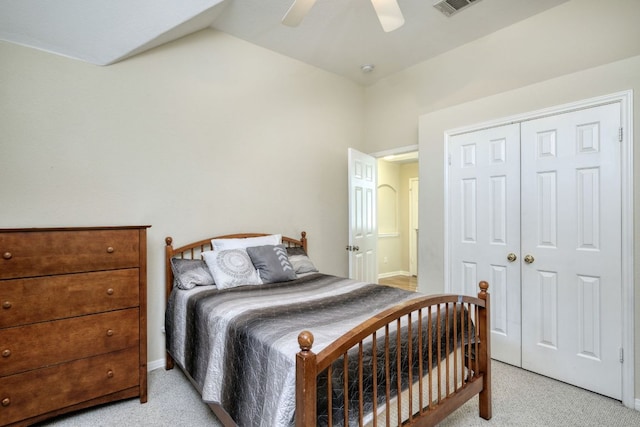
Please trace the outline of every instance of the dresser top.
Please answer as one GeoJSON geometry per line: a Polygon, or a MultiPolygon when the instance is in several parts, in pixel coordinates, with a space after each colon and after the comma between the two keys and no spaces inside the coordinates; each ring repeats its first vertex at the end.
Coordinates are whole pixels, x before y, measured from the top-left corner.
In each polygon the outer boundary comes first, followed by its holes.
{"type": "Polygon", "coordinates": [[[128,225],[124,226],[97,226],[75,227],[44,227],[22,228],[0,228],[0,233],[13,232],[31,232],[54,231],[78,231],[93,230],[130,229],[135,229],[150,228],[152,225],[128,225]]]}

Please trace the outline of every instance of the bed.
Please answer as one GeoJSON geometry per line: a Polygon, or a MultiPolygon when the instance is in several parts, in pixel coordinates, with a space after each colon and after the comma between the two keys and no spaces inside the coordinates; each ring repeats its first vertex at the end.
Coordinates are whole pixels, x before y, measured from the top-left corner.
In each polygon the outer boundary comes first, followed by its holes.
{"type": "Polygon", "coordinates": [[[178,365],[216,415],[225,426],[350,426],[435,425],[474,396],[479,396],[479,417],[491,419],[491,387],[488,284],[480,281],[478,297],[445,294],[428,296],[383,285],[364,283],[318,272],[307,252],[307,237],[304,231],[299,238],[261,233],[247,233],[217,236],[173,248],[173,237],[166,237],[165,261],[167,306],[165,320],[167,357],[166,370],[178,365]],[[237,277],[225,270],[230,265],[246,264],[248,258],[259,275],[237,277]],[[278,257],[280,268],[271,262],[274,256],[278,257]]]}

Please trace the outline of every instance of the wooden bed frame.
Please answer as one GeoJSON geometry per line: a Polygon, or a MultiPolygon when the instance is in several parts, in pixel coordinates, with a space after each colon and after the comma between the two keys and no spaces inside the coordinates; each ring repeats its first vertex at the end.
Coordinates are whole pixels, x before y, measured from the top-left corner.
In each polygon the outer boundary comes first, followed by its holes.
{"type": "MultiPolygon", "coordinates": [[[[416,336],[422,337],[421,329],[423,322],[431,327],[431,314],[447,313],[445,320],[432,327],[452,329],[454,336],[458,328],[470,337],[467,343],[457,344],[454,340],[452,349],[446,342],[446,353],[462,355],[431,361],[432,351],[441,355],[440,341],[433,350],[429,339],[427,353],[423,355],[421,338],[418,339],[420,349],[411,350],[411,341],[407,342],[409,366],[416,363],[420,366],[417,378],[409,372],[409,380],[414,386],[404,391],[399,391],[394,399],[389,399],[389,388],[387,388],[386,399],[381,406],[405,413],[403,422],[394,421],[389,415],[390,411],[383,411],[374,404],[373,412],[367,425],[410,425],[431,426],[436,424],[476,395],[479,395],[479,416],[488,420],[492,417],[490,347],[490,301],[487,282],[480,282],[478,297],[448,294],[418,297],[377,314],[350,331],[315,355],[312,350],[313,340],[312,332],[302,331],[298,338],[300,351],[296,356],[296,409],[295,422],[297,427],[315,426],[317,418],[317,377],[323,371],[332,369],[332,364],[338,360],[347,360],[347,351],[352,358],[356,348],[358,367],[363,365],[363,341],[374,342],[385,340],[377,335],[386,330],[385,352],[389,350],[388,327],[400,326],[403,319],[408,325],[410,335],[412,323],[416,325],[416,336]],[[452,315],[453,321],[449,321],[449,311],[469,314],[452,315]],[[428,360],[428,368],[423,371],[422,364],[428,360]],[[417,360],[411,361],[417,351],[417,360]]],[[[265,233],[241,233],[213,237],[175,248],[171,236],[165,239],[166,298],[168,302],[174,280],[170,260],[174,257],[189,259],[200,259],[200,252],[212,250],[211,239],[256,237],[269,235],[265,233]]],[[[236,426],[235,422],[219,404],[209,404],[210,408],[225,426],[236,426]]],[[[282,236],[284,246],[307,248],[306,232],[302,232],[299,239],[282,236]]],[[[375,355],[372,360],[374,372],[378,369],[385,371],[386,378],[390,378],[388,359],[377,361],[375,355]]],[[[359,408],[351,408],[359,412],[360,426],[364,425],[363,403],[360,398],[359,408]]],[[[166,370],[171,369],[175,366],[171,355],[166,353],[166,370]]],[[[359,391],[362,396],[362,369],[359,369],[359,391]]],[[[348,390],[342,390],[345,397],[344,407],[348,408],[348,390]]],[[[374,379],[373,400],[378,401],[374,379]]],[[[196,384],[188,373],[184,372],[192,383],[196,384]]],[[[343,383],[347,383],[347,369],[345,375],[343,383]]],[[[328,425],[332,426],[333,422],[329,416],[328,425]]],[[[331,400],[327,412],[331,413],[331,400]]],[[[330,380],[327,388],[332,387],[330,380]]]]}

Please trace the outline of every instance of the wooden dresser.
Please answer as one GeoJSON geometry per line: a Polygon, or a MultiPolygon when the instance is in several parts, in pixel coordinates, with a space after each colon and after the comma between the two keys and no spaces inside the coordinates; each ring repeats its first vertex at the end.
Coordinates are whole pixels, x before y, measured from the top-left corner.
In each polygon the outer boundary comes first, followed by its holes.
{"type": "Polygon", "coordinates": [[[0,229],[0,425],[28,425],[64,413],[99,404],[137,396],[143,404],[147,399],[146,301],[146,226],[41,229],[0,229]]]}

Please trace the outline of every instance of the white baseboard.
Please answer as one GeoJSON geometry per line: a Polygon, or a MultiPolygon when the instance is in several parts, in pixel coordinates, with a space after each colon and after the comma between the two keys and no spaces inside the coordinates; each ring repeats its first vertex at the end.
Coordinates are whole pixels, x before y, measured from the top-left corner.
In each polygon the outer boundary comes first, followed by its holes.
{"type": "Polygon", "coordinates": [[[635,401],[635,410],[640,411],[640,399],[636,398],[635,401]]]}
{"type": "Polygon", "coordinates": [[[407,271],[397,271],[393,272],[383,273],[378,275],[378,279],[381,279],[396,276],[411,276],[411,273],[407,271]]]}
{"type": "Polygon", "coordinates": [[[148,362],[147,365],[147,371],[149,372],[160,368],[164,368],[165,364],[165,359],[159,359],[157,360],[148,362]]]}

